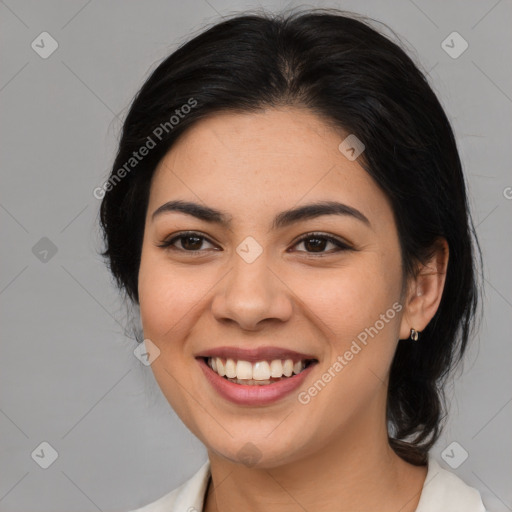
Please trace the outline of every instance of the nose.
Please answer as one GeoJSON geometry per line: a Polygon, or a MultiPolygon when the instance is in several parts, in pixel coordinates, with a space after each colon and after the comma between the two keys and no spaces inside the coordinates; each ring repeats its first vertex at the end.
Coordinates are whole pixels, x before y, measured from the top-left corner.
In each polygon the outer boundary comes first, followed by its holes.
{"type": "Polygon", "coordinates": [[[223,281],[224,286],[218,290],[212,302],[212,313],[219,322],[228,323],[236,323],[241,329],[249,331],[259,329],[271,322],[285,322],[291,317],[293,310],[293,304],[291,292],[287,286],[278,276],[276,271],[270,268],[264,252],[261,256],[251,263],[245,261],[237,255],[234,255],[234,266],[223,281]]]}

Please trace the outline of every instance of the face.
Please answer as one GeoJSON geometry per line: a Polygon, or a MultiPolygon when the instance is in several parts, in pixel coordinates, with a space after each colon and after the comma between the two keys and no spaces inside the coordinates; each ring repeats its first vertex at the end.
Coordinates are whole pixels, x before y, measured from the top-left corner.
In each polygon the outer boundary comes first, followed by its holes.
{"type": "Polygon", "coordinates": [[[297,109],[271,109],[255,114],[222,113],[203,120],[186,132],[159,164],[151,184],[139,276],[140,313],[145,337],[161,351],[150,367],[164,395],[189,429],[205,444],[210,453],[236,462],[251,459],[254,465],[271,468],[326,449],[335,441],[384,424],[387,375],[401,330],[402,308],[402,270],[398,235],[389,200],[357,162],[350,160],[337,148],[347,135],[333,129],[312,113],[297,109]],[[325,205],[314,210],[306,207],[312,204],[325,205]],[[186,203],[196,203],[196,208],[186,208],[186,203]]]}

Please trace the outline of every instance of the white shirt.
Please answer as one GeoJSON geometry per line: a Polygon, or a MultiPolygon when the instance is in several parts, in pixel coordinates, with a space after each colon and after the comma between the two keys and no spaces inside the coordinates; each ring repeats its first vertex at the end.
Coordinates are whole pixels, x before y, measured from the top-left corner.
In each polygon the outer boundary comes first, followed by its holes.
{"type": "MultiPolygon", "coordinates": [[[[428,470],[416,512],[486,512],[478,491],[464,483],[461,479],[454,474],[440,467],[436,460],[429,456],[428,463],[428,470]]],[[[155,501],[141,508],[130,512],[202,512],[207,485],[210,477],[210,464],[208,460],[187,482],[155,501]]]]}

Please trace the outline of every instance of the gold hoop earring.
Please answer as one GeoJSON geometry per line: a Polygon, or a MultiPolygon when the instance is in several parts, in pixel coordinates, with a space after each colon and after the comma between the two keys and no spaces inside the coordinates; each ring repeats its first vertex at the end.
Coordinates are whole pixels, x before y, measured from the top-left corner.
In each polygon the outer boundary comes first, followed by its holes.
{"type": "Polygon", "coordinates": [[[411,327],[410,338],[413,341],[417,341],[419,337],[419,332],[412,328],[411,327]]]}

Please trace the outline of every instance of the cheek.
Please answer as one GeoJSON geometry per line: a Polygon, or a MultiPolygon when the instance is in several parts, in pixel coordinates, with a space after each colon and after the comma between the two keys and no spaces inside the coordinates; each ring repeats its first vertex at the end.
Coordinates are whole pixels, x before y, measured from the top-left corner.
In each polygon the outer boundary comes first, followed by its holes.
{"type": "MultiPolygon", "coordinates": [[[[292,287],[305,305],[305,315],[309,309],[313,314],[311,318],[321,319],[320,323],[316,320],[316,324],[323,325],[327,333],[334,337],[342,344],[356,336],[366,328],[370,327],[399,300],[401,283],[398,264],[392,265],[377,254],[373,254],[361,259],[355,264],[342,268],[329,270],[323,269],[311,276],[306,280],[296,278],[296,284],[292,287]]],[[[386,316],[386,326],[397,322],[395,310],[391,310],[391,315],[386,316]]]]}
{"type": "Polygon", "coordinates": [[[139,273],[139,291],[140,313],[145,338],[149,338],[160,349],[160,354],[151,365],[151,369],[159,386],[169,403],[190,429],[193,427],[191,408],[187,394],[183,394],[183,387],[188,378],[190,369],[186,365],[194,365],[193,359],[185,356],[186,338],[196,320],[193,313],[194,307],[204,293],[198,283],[191,279],[188,272],[173,268],[157,254],[147,254],[143,251],[139,273]]]}
{"type": "Polygon", "coordinates": [[[171,336],[174,331],[187,323],[187,317],[201,296],[201,287],[196,279],[191,276],[189,272],[173,268],[159,257],[143,254],[140,267],[138,284],[139,288],[140,312],[145,336],[157,340],[167,336],[171,336]]]}

